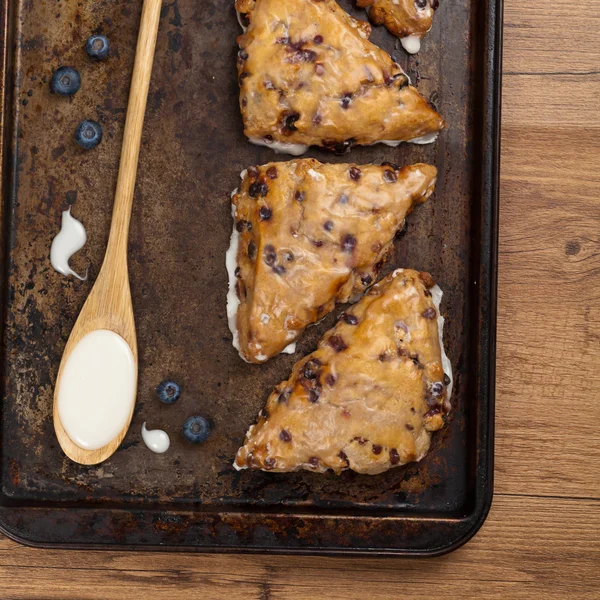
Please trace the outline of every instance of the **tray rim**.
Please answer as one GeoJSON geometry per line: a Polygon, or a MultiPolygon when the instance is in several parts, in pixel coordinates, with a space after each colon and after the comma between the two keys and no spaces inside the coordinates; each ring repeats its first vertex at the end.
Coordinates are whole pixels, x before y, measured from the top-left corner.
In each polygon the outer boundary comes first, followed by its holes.
{"type": "MultiPolygon", "coordinates": [[[[35,548],[84,550],[181,551],[186,552],[297,555],[317,555],[335,557],[434,557],[454,551],[469,541],[479,530],[487,518],[493,500],[496,339],[499,188],[500,167],[503,0],[487,0],[484,57],[483,61],[482,146],[486,151],[482,160],[481,193],[482,201],[480,259],[480,280],[486,283],[480,287],[479,296],[487,299],[481,305],[485,318],[481,326],[479,394],[480,408],[485,418],[479,417],[476,427],[481,440],[487,442],[478,447],[475,490],[480,490],[470,512],[461,518],[454,519],[416,516],[409,519],[433,522],[453,522],[464,525],[453,538],[436,547],[421,549],[410,548],[263,546],[236,545],[204,545],[206,546],[103,543],[78,543],[41,541],[18,530],[10,519],[20,511],[44,510],[57,515],[63,512],[97,511],[116,512],[122,509],[108,508],[31,507],[25,506],[17,507],[2,503],[4,496],[0,496],[0,533],[21,544],[35,548]]],[[[9,33],[13,0],[3,0],[0,16],[0,107],[2,119],[0,123],[0,172],[2,176],[0,219],[3,240],[7,239],[8,221],[6,217],[6,188],[14,175],[15,163],[10,142],[15,124],[13,113],[6,110],[14,105],[8,101],[13,95],[9,33]]],[[[146,515],[207,514],[191,510],[161,510],[156,507],[136,510],[146,515]]],[[[3,285],[8,256],[4,256],[4,244],[0,250],[0,281],[3,285]]],[[[246,512],[224,510],[212,514],[224,516],[233,514],[243,518],[246,512]]],[[[358,515],[354,517],[366,521],[382,519],[380,516],[358,515]]],[[[340,519],[339,515],[315,515],[316,518],[340,519]]],[[[406,520],[407,516],[389,517],[394,520],[406,520]]],[[[135,509],[124,509],[123,512],[134,513],[135,509]]],[[[4,317],[0,323],[2,329],[5,322],[4,317]]],[[[272,512],[274,518],[282,513],[272,512]]],[[[297,514],[302,519],[309,515],[297,514]]],[[[253,516],[261,516],[258,510],[253,516]]]]}

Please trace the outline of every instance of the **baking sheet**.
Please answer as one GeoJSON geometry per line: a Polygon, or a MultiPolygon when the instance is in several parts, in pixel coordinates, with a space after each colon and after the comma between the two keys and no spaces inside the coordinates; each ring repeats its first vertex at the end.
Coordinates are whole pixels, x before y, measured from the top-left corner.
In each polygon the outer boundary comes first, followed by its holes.
{"type": "MultiPolygon", "coordinates": [[[[70,546],[171,547],[175,549],[345,553],[434,554],[455,547],[477,530],[491,502],[499,111],[500,5],[495,0],[443,2],[419,55],[409,57],[385,30],[376,27],[371,39],[394,56],[450,125],[435,145],[355,148],[346,158],[312,149],[307,155],[329,162],[430,162],[440,169],[435,196],[413,212],[389,268],[401,266],[430,271],[444,291],[445,346],[454,368],[453,412],[449,427],[435,435],[430,453],[423,461],[376,476],[236,472],[231,465],[236,450],[273,385],[287,377],[295,360],[311,351],[342,308],[304,334],[295,355],[280,355],[261,367],[244,363],[233,349],[226,316],[227,273],[223,262],[231,231],[230,196],[244,167],[277,159],[269,149],[252,146],[244,139],[237,101],[235,38],[240,32],[231,1],[164,3],[143,138],[130,234],[129,265],[140,357],[138,398],[131,429],[114,457],[95,468],[76,465],[63,455],[54,436],[51,415],[54,383],[63,347],[100,266],[108,234],[141,2],[42,3],[9,1],[3,25],[7,62],[4,72],[2,415],[0,526],[7,534],[27,543],[70,546]],[[61,212],[69,205],[88,230],[88,243],[72,262],[75,270],[90,266],[90,281],[83,283],[58,275],[49,264],[49,246],[60,225],[61,212]],[[53,69],[65,63],[77,67],[82,75],[83,87],[72,99],[52,97],[47,86],[53,69]],[[85,153],[71,139],[77,123],[87,117],[103,123],[104,141],[95,151],[85,153]],[[208,443],[191,447],[180,433],[184,420],[195,413],[208,417],[215,427],[208,443]],[[155,455],[144,448],[140,432],[143,423],[167,430],[173,443],[165,455],[155,455]],[[92,31],[107,34],[114,50],[108,62],[91,63],[82,48],[92,31]],[[153,388],[167,376],[181,383],[185,392],[173,407],[160,404],[153,388]]],[[[343,8],[364,19],[364,13],[343,0],[343,8]]]]}

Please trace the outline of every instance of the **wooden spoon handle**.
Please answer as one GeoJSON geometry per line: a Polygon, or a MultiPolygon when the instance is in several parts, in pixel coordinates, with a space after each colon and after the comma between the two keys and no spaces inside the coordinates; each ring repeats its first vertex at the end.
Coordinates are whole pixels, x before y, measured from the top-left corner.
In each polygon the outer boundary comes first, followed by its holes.
{"type": "Polygon", "coordinates": [[[153,63],[162,0],[144,0],[127,111],[118,178],[114,202],[112,220],[106,258],[113,252],[122,253],[122,258],[126,259],[129,227],[142,133],[143,124],[153,63]]]}

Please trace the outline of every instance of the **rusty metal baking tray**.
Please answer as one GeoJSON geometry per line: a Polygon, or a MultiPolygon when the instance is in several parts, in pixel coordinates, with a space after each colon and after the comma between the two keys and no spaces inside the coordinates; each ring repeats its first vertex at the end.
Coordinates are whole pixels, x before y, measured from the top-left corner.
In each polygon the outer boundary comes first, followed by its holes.
{"type": "MultiPolygon", "coordinates": [[[[388,160],[401,164],[428,160],[439,168],[437,192],[429,202],[415,210],[391,264],[430,271],[444,290],[445,338],[457,377],[450,426],[435,435],[430,454],[421,462],[374,476],[237,472],[231,467],[234,454],[272,386],[287,375],[296,359],[314,348],[317,340],[332,324],[334,315],[302,336],[296,356],[280,355],[262,367],[243,363],[232,348],[225,307],[227,280],[224,259],[231,228],[229,196],[243,168],[275,159],[269,149],[250,145],[244,138],[237,103],[236,59],[238,26],[231,0],[175,0],[164,4],[145,126],[131,228],[129,262],[140,355],[138,402],[130,431],[117,453],[101,466],[83,467],[70,462],[61,452],[53,433],[51,413],[54,380],[66,339],[99,268],[107,238],[141,1],[38,2],[8,0],[2,15],[3,50],[2,161],[2,364],[0,530],[26,544],[56,547],[166,548],[179,550],[392,555],[436,555],[460,546],[476,532],[488,514],[492,493],[501,32],[501,0],[443,2],[420,55],[408,57],[382,28],[374,29],[373,40],[393,54],[450,125],[435,145],[355,148],[348,159],[360,163],[388,160]],[[69,205],[88,230],[88,243],[74,261],[81,271],[90,264],[90,281],[83,283],[60,276],[49,266],[49,243],[59,228],[61,213],[69,205]],[[47,86],[53,69],[64,63],[77,67],[82,75],[82,88],[72,99],[52,97],[47,86]],[[192,447],[179,434],[184,419],[198,412],[212,419],[214,430],[207,444],[192,447]],[[85,153],[71,140],[76,124],[86,117],[102,122],[105,139],[96,150],[85,153]],[[141,422],[168,430],[173,444],[165,455],[151,454],[140,441],[141,422]],[[113,43],[110,60],[93,64],[82,49],[90,32],[105,32],[113,43]],[[152,389],[167,376],[181,382],[185,392],[173,407],[159,404],[152,389]]],[[[308,154],[325,161],[349,160],[316,150],[308,154]]],[[[340,4],[358,17],[365,15],[346,0],[340,4]]]]}

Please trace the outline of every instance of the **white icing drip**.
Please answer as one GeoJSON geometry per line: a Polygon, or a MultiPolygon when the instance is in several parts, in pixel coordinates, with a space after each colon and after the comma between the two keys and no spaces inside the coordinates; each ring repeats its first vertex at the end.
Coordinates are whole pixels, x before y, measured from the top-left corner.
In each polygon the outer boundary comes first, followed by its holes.
{"type": "Polygon", "coordinates": [[[443,293],[438,285],[434,285],[430,290],[432,296],[432,300],[436,308],[438,315],[438,328],[439,342],[441,350],[442,366],[445,374],[450,378],[450,382],[447,387],[447,398],[449,401],[452,393],[453,382],[452,365],[445,351],[443,343],[443,334],[444,318],[440,312],[440,304],[442,299],[443,293]]]}
{"type": "Polygon", "coordinates": [[[256,145],[268,147],[276,153],[291,154],[289,155],[298,156],[306,152],[310,146],[306,145],[274,141],[268,142],[261,138],[256,138],[252,137],[248,138],[250,142],[256,145]]]}
{"type": "Polygon", "coordinates": [[[394,61],[394,66],[396,66],[407,79],[408,81],[408,85],[412,85],[412,82],[409,75],[406,73],[399,63],[395,62],[394,61]]]}
{"type": "Polygon", "coordinates": [[[149,430],[146,427],[146,422],[144,422],[142,428],[142,438],[147,447],[152,451],[159,454],[166,452],[170,446],[170,439],[168,435],[165,431],[159,429],[149,430]]]}
{"type": "MultiPolygon", "coordinates": [[[[310,146],[306,145],[274,141],[268,142],[261,138],[248,138],[250,142],[256,145],[264,146],[270,148],[276,153],[291,154],[289,155],[298,156],[306,152],[310,146]]],[[[426,144],[432,143],[437,140],[439,132],[435,132],[409,140],[405,143],[426,144]]],[[[383,144],[393,147],[400,145],[404,141],[400,140],[379,140],[368,145],[383,144]]],[[[319,179],[320,175],[311,170],[309,170],[313,177],[319,179]]]]}
{"type": "Polygon", "coordinates": [[[293,342],[286,346],[281,352],[281,353],[286,354],[294,354],[296,351],[296,342],[293,342]]]}
{"type": "Polygon", "coordinates": [[[434,133],[427,134],[423,136],[409,140],[407,141],[410,143],[419,144],[423,145],[432,143],[436,141],[439,135],[439,132],[432,132],[434,133]]]}
{"type": "Polygon", "coordinates": [[[243,31],[246,32],[247,28],[243,23],[242,19],[241,14],[240,12],[236,10],[236,14],[238,22],[243,31]]]}
{"type": "Polygon", "coordinates": [[[85,229],[83,225],[71,215],[71,207],[66,211],[62,211],[62,216],[61,229],[52,241],[50,253],[50,258],[53,268],[60,273],[66,276],[72,275],[84,282],[87,278],[87,269],[85,277],[82,277],[72,270],[69,265],[69,259],[85,245],[87,238],[85,229]]]}
{"type": "Polygon", "coordinates": [[[399,39],[404,49],[410,54],[415,54],[420,51],[421,43],[421,37],[415,35],[411,35],[399,39]]]}
{"type": "Polygon", "coordinates": [[[375,142],[370,145],[374,145],[378,143],[384,144],[391,147],[396,147],[403,143],[411,143],[423,145],[432,143],[436,141],[440,132],[434,132],[429,134],[409,140],[407,140],[404,142],[400,140],[382,140],[375,142]]]}
{"type": "MultiPolygon", "coordinates": [[[[228,274],[229,282],[227,297],[227,309],[228,325],[233,337],[233,347],[240,352],[239,340],[239,336],[237,328],[237,311],[240,303],[236,289],[236,280],[235,271],[237,267],[237,257],[239,242],[239,234],[236,228],[236,210],[235,205],[232,205],[233,228],[229,248],[226,253],[226,266],[228,274]]],[[[241,353],[241,357],[246,360],[241,353]]]]}

